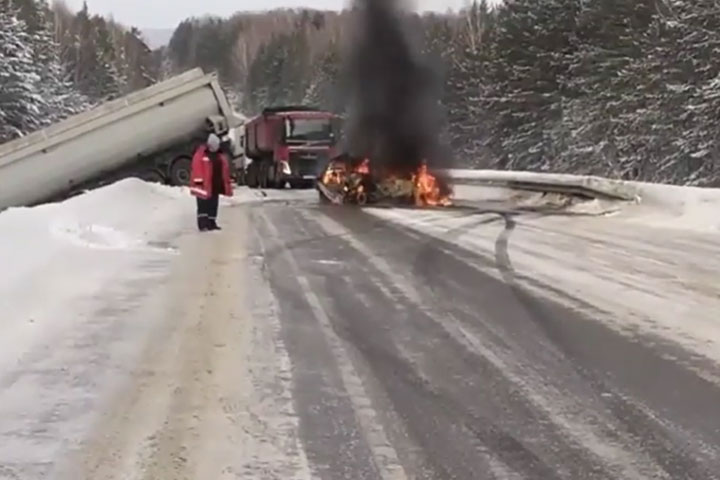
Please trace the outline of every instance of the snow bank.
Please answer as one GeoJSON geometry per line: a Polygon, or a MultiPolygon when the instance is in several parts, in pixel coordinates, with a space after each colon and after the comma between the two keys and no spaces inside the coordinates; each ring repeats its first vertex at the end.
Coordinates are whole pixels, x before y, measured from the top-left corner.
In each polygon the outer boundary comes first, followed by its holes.
{"type": "MultiPolygon", "coordinates": [[[[130,178],[61,202],[32,207],[11,208],[0,213],[0,260],[6,274],[0,277],[0,301],[2,301],[3,287],[13,283],[21,276],[39,272],[48,260],[65,249],[78,248],[106,251],[151,252],[164,251],[172,254],[172,249],[167,246],[168,240],[180,233],[193,231],[195,226],[195,202],[187,188],[177,188],[149,183],[134,178],[130,178]]],[[[315,191],[273,191],[263,192],[240,187],[233,198],[222,197],[221,206],[228,207],[242,204],[316,198],[315,191]]]]}
{"type": "Polygon", "coordinates": [[[720,189],[714,188],[684,187],[671,185],[631,182],[637,190],[640,204],[631,214],[647,224],[677,228],[716,232],[720,232],[720,189]]]}
{"type": "Polygon", "coordinates": [[[194,212],[192,200],[179,201],[175,189],[149,184],[137,179],[127,179],[107,187],[57,203],[28,208],[11,208],[0,213],[0,263],[4,266],[0,280],[0,339],[12,339],[0,344],[0,369],[9,362],[14,362],[37,341],[62,329],[63,325],[80,317],[88,302],[107,293],[115,283],[134,275],[137,264],[150,258],[165,258],[176,253],[170,242],[185,229],[192,229],[194,212]]]}
{"type": "MultiPolygon", "coordinates": [[[[33,207],[10,208],[0,213],[0,263],[5,273],[0,278],[0,311],[6,312],[9,287],[18,286],[21,279],[39,275],[51,260],[81,251],[95,251],[135,253],[175,253],[169,241],[183,232],[193,232],[195,228],[195,202],[188,189],[169,187],[130,178],[61,202],[33,207]]],[[[316,198],[315,191],[269,191],[265,193],[240,187],[233,198],[222,198],[222,206],[229,207],[241,204],[316,198]]],[[[82,263],[88,261],[89,256],[80,256],[76,261],[82,263]]]]}
{"type": "MultiPolygon", "coordinates": [[[[580,213],[599,213],[620,212],[621,218],[646,224],[673,228],[715,232],[720,230],[720,189],[676,186],[670,185],[615,180],[598,177],[526,172],[482,170],[452,170],[447,173],[457,182],[456,195],[457,199],[486,200],[515,200],[519,197],[525,201],[532,201],[532,194],[513,198],[512,190],[502,186],[512,181],[585,187],[621,198],[634,198],[632,202],[613,202],[600,199],[573,205],[571,210],[580,213]],[[488,183],[488,187],[471,184],[475,182],[488,183]],[[465,180],[470,184],[462,184],[465,180]]],[[[547,202],[547,198],[536,198],[536,202],[547,202]]]]}
{"type": "MultiPolygon", "coordinates": [[[[170,188],[149,184],[137,179],[127,179],[107,187],[72,198],[61,203],[46,204],[41,206],[12,208],[0,213],[0,262],[7,267],[7,271],[17,273],[42,263],[46,257],[55,253],[58,248],[66,248],[71,246],[102,249],[136,249],[151,248],[151,242],[159,239],[170,230],[176,229],[179,218],[192,204],[184,205],[178,203],[176,193],[170,188]]],[[[4,276],[0,283],[9,281],[11,276],[4,276]]]]}

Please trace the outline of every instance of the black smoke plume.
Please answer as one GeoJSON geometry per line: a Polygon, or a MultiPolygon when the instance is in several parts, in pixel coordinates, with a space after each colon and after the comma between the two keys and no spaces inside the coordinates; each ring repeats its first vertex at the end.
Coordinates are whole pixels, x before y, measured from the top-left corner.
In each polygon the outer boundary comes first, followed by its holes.
{"type": "Polygon", "coordinates": [[[376,168],[382,165],[398,173],[415,171],[424,159],[431,168],[449,168],[449,155],[440,148],[439,77],[424,59],[420,49],[420,40],[412,37],[410,24],[411,14],[402,0],[353,0],[353,9],[356,21],[347,60],[346,90],[350,98],[346,134],[347,148],[353,156],[369,157],[376,168]]]}

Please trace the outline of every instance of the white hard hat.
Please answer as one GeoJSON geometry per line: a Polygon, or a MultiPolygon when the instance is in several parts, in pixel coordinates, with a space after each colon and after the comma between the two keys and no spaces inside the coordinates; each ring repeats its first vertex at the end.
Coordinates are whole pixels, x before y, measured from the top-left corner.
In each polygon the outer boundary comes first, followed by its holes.
{"type": "Polygon", "coordinates": [[[208,148],[211,152],[215,152],[219,150],[221,144],[221,140],[220,139],[216,134],[212,133],[208,136],[207,142],[208,148]]]}

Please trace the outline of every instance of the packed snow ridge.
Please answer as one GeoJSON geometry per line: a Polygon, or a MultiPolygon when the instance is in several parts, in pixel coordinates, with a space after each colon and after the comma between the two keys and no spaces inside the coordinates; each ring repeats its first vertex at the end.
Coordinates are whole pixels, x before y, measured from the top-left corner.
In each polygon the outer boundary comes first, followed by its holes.
{"type": "MultiPolygon", "coordinates": [[[[597,200],[575,208],[577,213],[584,211],[589,214],[608,212],[619,214],[622,218],[643,224],[669,228],[708,232],[720,231],[720,218],[717,214],[720,209],[720,189],[670,185],[642,182],[614,180],[601,177],[517,171],[476,170],[456,169],[448,172],[455,181],[461,184],[456,190],[460,197],[484,198],[495,195],[504,189],[493,189],[472,185],[462,185],[463,181],[532,181],[558,185],[591,185],[596,191],[615,192],[620,196],[634,199],[627,202],[617,202],[597,200]]],[[[505,196],[509,196],[506,189],[505,196]]]]}

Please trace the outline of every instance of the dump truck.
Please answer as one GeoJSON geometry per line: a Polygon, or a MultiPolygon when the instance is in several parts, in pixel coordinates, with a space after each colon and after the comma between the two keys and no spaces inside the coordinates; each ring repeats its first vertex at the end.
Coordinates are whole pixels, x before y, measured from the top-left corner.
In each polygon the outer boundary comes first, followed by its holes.
{"type": "Polygon", "coordinates": [[[214,73],[208,74],[198,68],[112,101],[0,146],[0,210],[15,206],[29,206],[62,198],[130,176],[173,185],[187,185],[190,179],[191,159],[196,146],[205,140],[210,131],[218,134],[223,141],[223,149],[234,159],[242,155],[242,147],[232,134],[244,124],[244,118],[233,111],[214,73]]]}
{"type": "Polygon", "coordinates": [[[320,169],[335,155],[342,123],[341,117],[333,113],[306,106],[277,106],[264,109],[261,114],[247,121],[244,127],[244,150],[248,161],[244,173],[244,182],[251,188],[281,188],[288,184],[293,188],[312,187],[320,169]]]}

